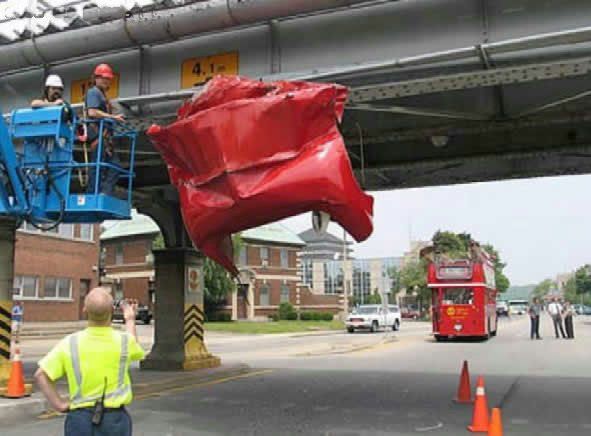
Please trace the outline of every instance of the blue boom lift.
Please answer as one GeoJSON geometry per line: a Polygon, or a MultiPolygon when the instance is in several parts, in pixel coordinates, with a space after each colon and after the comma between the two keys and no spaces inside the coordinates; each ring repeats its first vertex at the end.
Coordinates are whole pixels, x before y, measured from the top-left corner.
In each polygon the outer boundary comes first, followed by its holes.
{"type": "Polygon", "coordinates": [[[137,132],[111,120],[79,120],[69,104],[35,109],[22,109],[13,111],[8,126],[0,114],[0,216],[10,216],[29,223],[43,230],[49,230],[62,223],[95,223],[115,219],[130,219],[134,161],[137,132]],[[117,150],[123,145],[129,152],[129,164],[127,169],[103,161],[104,130],[109,130],[117,150]],[[101,193],[100,182],[103,172],[109,169],[117,172],[119,179],[126,179],[127,194],[125,199],[101,193]],[[77,134],[80,128],[91,123],[98,125],[99,133],[96,161],[88,161],[88,148],[83,137],[77,134]],[[94,177],[93,189],[88,193],[88,174],[94,177]]]}

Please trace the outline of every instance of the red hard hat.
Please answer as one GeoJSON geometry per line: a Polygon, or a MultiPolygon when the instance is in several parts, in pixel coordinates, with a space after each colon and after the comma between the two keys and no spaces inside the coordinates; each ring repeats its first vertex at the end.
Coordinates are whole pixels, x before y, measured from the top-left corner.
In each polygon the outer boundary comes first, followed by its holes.
{"type": "Polygon", "coordinates": [[[95,68],[94,73],[94,75],[110,79],[114,79],[114,73],[111,67],[107,64],[100,64],[95,68]]]}

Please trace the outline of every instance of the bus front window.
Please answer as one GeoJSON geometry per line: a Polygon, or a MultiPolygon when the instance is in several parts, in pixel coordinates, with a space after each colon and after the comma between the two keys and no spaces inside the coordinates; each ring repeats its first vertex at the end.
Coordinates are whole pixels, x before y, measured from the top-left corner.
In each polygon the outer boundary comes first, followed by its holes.
{"type": "Polygon", "coordinates": [[[473,304],[474,300],[474,294],[472,289],[468,288],[448,288],[444,290],[443,295],[443,299],[442,304],[447,305],[473,304]]]}

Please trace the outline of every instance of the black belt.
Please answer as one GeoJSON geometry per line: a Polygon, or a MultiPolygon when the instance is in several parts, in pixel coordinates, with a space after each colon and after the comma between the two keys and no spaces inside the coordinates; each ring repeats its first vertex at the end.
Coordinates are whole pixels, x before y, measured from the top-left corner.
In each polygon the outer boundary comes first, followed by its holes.
{"type": "MultiPolygon", "coordinates": [[[[116,408],[105,408],[103,409],[105,413],[116,412],[121,412],[126,410],[124,405],[116,408]]],[[[80,410],[86,410],[94,412],[95,408],[95,406],[90,406],[88,407],[84,407],[71,410],[70,411],[70,412],[74,412],[80,410]]]]}

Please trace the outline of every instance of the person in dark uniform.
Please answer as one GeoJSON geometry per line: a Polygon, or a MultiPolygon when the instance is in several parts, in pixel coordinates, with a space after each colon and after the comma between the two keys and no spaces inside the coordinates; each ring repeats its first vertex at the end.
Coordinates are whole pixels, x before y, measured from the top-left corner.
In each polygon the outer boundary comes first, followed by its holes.
{"type": "Polygon", "coordinates": [[[567,339],[574,339],[574,329],[573,320],[575,312],[570,302],[566,302],[564,309],[564,321],[567,337],[567,339]]]}
{"type": "Polygon", "coordinates": [[[541,339],[539,332],[539,327],[540,315],[542,308],[537,297],[533,299],[533,300],[529,307],[528,311],[530,318],[530,326],[531,324],[530,333],[530,337],[533,341],[534,338],[541,339]]]}
{"type": "MultiPolygon", "coordinates": [[[[107,92],[111,85],[114,75],[113,71],[109,65],[105,64],[100,64],[95,68],[93,76],[94,86],[88,89],[85,98],[85,109],[88,120],[110,119],[120,122],[124,121],[123,115],[117,114],[113,114],[112,106],[107,96],[107,92]]],[[[114,196],[115,186],[119,177],[119,173],[116,169],[110,168],[101,168],[100,172],[98,193],[103,193],[107,195],[114,196]]],[[[103,143],[102,162],[120,166],[120,161],[114,149],[112,138],[112,127],[105,125],[103,132],[103,143]]],[[[92,152],[92,161],[96,161],[98,156],[99,123],[88,123],[88,134],[87,141],[92,152]]],[[[90,167],[87,193],[94,193],[96,176],[95,167],[90,167]]]]}

